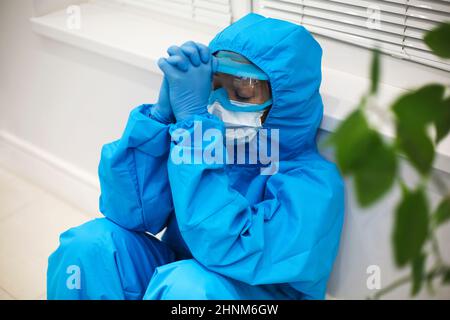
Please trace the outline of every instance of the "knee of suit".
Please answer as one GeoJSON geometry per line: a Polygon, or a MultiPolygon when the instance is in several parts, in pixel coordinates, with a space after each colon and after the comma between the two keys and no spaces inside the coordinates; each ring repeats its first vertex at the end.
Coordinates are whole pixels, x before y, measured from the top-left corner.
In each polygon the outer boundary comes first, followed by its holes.
{"type": "Polygon", "coordinates": [[[135,292],[138,296],[140,290],[145,291],[149,281],[156,267],[174,261],[174,255],[167,246],[155,238],[144,233],[137,233],[125,229],[107,219],[103,218],[88,222],[78,227],[70,229],[62,234],[60,238],[60,246],[49,258],[47,277],[49,291],[66,292],[66,281],[72,273],[79,272],[82,286],[82,293],[94,291],[107,291],[115,298],[121,298],[120,291],[135,292]]]}
{"type": "Polygon", "coordinates": [[[97,219],[88,222],[80,226],[72,228],[61,234],[59,247],[50,257],[50,261],[52,260],[64,258],[75,262],[87,257],[95,257],[99,250],[105,251],[103,250],[113,251],[113,243],[112,236],[114,232],[120,232],[117,226],[112,222],[106,219],[97,219]]]}
{"type": "Polygon", "coordinates": [[[191,259],[189,260],[183,260],[162,266],[157,268],[151,280],[144,299],[182,300],[211,299],[237,299],[237,293],[233,284],[234,281],[207,269],[195,260],[191,259]]]}
{"type": "MultiPolygon", "coordinates": [[[[56,251],[51,254],[48,260],[47,281],[47,290],[49,299],[80,299],[99,298],[104,296],[102,291],[101,296],[91,294],[92,288],[92,279],[101,278],[102,274],[102,269],[105,270],[105,265],[108,264],[108,269],[114,269],[115,267],[107,257],[113,257],[115,251],[112,239],[112,235],[116,228],[114,224],[106,219],[98,219],[88,222],[80,226],[72,228],[64,232],[60,237],[60,244],[56,251]],[[87,291],[90,295],[86,295],[87,291]]],[[[121,299],[122,295],[116,296],[121,299]]],[[[115,290],[121,294],[120,290],[115,290]]]]}
{"type": "Polygon", "coordinates": [[[175,255],[166,244],[151,236],[144,233],[133,232],[123,228],[106,218],[101,218],[90,221],[78,227],[73,228],[63,233],[60,237],[60,246],[49,259],[62,259],[66,261],[80,262],[84,264],[88,263],[92,265],[105,262],[105,257],[114,257],[114,260],[122,258],[128,260],[135,260],[144,264],[149,263],[155,266],[163,265],[175,261],[175,255]]]}

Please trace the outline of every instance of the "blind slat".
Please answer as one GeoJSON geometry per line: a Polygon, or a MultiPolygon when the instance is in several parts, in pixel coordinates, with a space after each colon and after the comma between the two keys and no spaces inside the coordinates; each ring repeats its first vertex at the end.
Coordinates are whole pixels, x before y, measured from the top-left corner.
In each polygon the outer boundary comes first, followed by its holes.
{"type": "Polygon", "coordinates": [[[407,17],[405,21],[405,27],[409,27],[424,30],[431,30],[436,26],[436,22],[432,21],[429,21],[422,19],[411,17],[407,17]]]}
{"type": "Polygon", "coordinates": [[[378,7],[381,11],[394,13],[401,14],[405,14],[406,9],[404,4],[390,1],[385,1],[365,0],[322,0],[325,2],[329,1],[347,5],[365,8],[378,7]]]}
{"type": "Polygon", "coordinates": [[[311,32],[354,44],[370,48],[377,47],[390,54],[437,67],[450,71],[450,62],[441,59],[433,55],[423,40],[424,34],[442,22],[450,21],[450,0],[315,0],[253,0],[256,11],[264,15],[286,20],[306,26],[311,32]]]}
{"type": "MultiPolygon", "coordinates": [[[[367,18],[364,18],[356,16],[351,16],[343,14],[331,12],[324,11],[306,7],[303,11],[304,16],[311,17],[315,17],[330,20],[335,22],[340,25],[344,25],[348,27],[354,27],[363,28],[363,30],[358,29],[359,32],[364,32],[368,27],[367,18]]],[[[397,24],[383,23],[379,25],[379,30],[382,30],[384,32],[396,34],[403,35],[404,31],[404,26],[397,24]]],[[[370,28],[366,32],[371,32],[370,28]]],[[[373,26],[374,29],[377,26],[373,26]]]]}
{"type": "Polygon", "coordinates": [[[390,54],[397,56],[402,56],[403,54],[401,45],[396,44],[387,42],[378,42],[373,39],[356,35],[345,35],[338,31],[330,29],[326,29],[319,27],[307,24],[304,25],[312,32],[315,33],[319,33],[326,36],[339,40],[346,42],[350,41],[356,43],[364,47],[371,48],[375,45],[382,50],[390,54]]]}
{"type": "Polygon", "coordinates": [[[450,14],[447,12],[442,12],[434,11],[413,7],[409,7],[407,11],[407,16],[419,18],[425,20],[439,22],[444,22],[449,20],[450,18],[450,14]]]}
{"type": "Polygon", "coordinates": [[[435,1],[413,0],[409,0],[408,5],[410,6],[414,6],[419,8],[437,11],[445,12],[449,12],[450,10],[450,2],[440,1],[435,1]]]}
{"type": "Polygon", "coordinates": [[[356,35],[378,40],[394,43],[398,43],[402,41],[402,35],[398,34],[394,34],[385,32],[380,32],[377,30],[365,29],[367,28],[352,25],[344,24],[343,23],[330,20],[321,19],[316,17],[304,16],[303,23],[325,28],[336,30],[344,33],[356,35]]]}

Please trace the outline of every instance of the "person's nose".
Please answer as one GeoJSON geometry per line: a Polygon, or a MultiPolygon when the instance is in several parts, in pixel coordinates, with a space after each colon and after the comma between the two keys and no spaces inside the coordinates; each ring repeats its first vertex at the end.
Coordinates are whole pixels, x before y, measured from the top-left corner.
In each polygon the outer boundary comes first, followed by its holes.
{"type": "Polygon", "coordinates": [[[239,97],[246,98],[248,99],[249,98],[253,97],[254,93],[254,89],[250,86],[241,86],[236,88],[236,93],[237,93],[239,97]]]}

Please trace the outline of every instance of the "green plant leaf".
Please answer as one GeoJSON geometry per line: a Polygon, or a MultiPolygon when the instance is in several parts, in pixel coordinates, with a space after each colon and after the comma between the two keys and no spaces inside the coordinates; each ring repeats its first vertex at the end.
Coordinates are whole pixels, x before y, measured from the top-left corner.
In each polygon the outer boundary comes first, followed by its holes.
{"type": "Polygon", "coordinates": [[[414,128],[408,127],[398,124],[397,129],[397,143],[415,168],[423,175],[427,175],[431,169],[435,154],[435,151],[433,143],[424,130],[421,131],[414,128]]]}
{"type": "Polygon", "coordinates": [[[404,94],[397,99],[391,107],[397,118],[397,122],[410,129],[422,130],[428,123],[432,123],[436,119],[441,118],[443,111],[442,107],[445,87],[439,84],[430,84],[411,92],[404,94]]]}
{"type": "Polygon", "coordinates": [[[428,235],[429,218],[428,211],[428,205],[425,193],[423,189],[416,189],[418,190],[404,192],[402,199],[396,210],[393,238],[394,253],[396,264],[401,267],[417,258],[421,254],[423,246],[428,235]]]}
{"type": "Polygon", "coordinates": [[[448,197],[443,199],[441,202],[433,215],[433,220],[436,225],[436,226],[440,225],[444,223],[450,219],[450,196],[448,197]]]}
{"type": "Polygon", "coordinates": [[[390,147],[385,145],[381,137],[377,132],[370,128],[364,115],[362,110],[358,109],[351,114],[341,125],[336,131],[331,138],[331,142],[336,146],[336,160],[344,175],[354,174],[357,199],[361,206],[366,207],[372,204],[387,192],[388,192],[394,181],[397,167],[397,160],[395,151],[390,147]]]}
{"type": "Polygon", "coordinates": [[[379,84],[380,74],[380,54],[379,50],[373,50],[373,55],[371,67],[371,87],[370,92],[373,94],[377,93],[379,84]]]}
{"type": "Polygon", "coordinates": [[[450,284],[450,269],[448,266],[444,272],[442,279],[442,283],[445,284],[450,284]]]}
{"type": "Polygon", "coordinates": [[[382,142],[381,137],[378,137],[380,143],[376,144],[373,144],[373,148],[367,156],[363,164],[355,170],[355,183],[357,199],[359,204],[364,207],[370,206],[390,190],[395,178],[397,167],[397,157],[394,149],[386,145],[382,142]]]}
{"type": "Polygon", "coordinates": [[[425,281],[427,286],[428,292],[430,295],[434,295],[435,291],[433,282],[434,278],[433,273],[431,272],[425,274],[425,281]]]}
{"type": "Polygon", "coordinates": [[[427,133],[428,126],[434,124],[436,128],[436,144],[440,141],[447,135],[450,130],[450,98],[444,99],[445,87],[439,84],[430,84],[412,92],[403,95],[395,101],[391,108],[396,116],[397,139],[398,145],[418,171],[423,175],[427,175],[431,167],[434,157],[434,145],[427,133]]]}
{"type": "Polygon", "coordinates": [[[450,58],[450,23],[443,23],[434,29],[430,31],[426,34],[424,38],[424,42],[429,46],[435,55],[445,58],[450,58]]]}
{"type": "Polygon", "coordinates": [[[412,286],[411,295],[414,296],[421,291],[424,278],[424,270],[425,256],[424,254],[420,254],[419,256],[415,258],[412,262],[412,286]]]}
{"type": "Polygon", "coordinates": [[[450,98],[444,99],[445,87],[439,84],[430,84],[418,89],[418,90],[405,94],[398,98],[391,108],[397,117],[397,123],[411,131],[424,132],[427,125],[432,123],[436,126],[437,132],[436,142],[438,142],[447,135],[450,130],[450,98]]]}
{"type": "Polygon", "coordinates": [[[343,174],[348,174],[361,165],[370,154],[372,145],[378,143],[377,138],[370,129],[362,111],[358,109],[355,111],[344,121],[330,138],[331,143],[335,145],[336,149],[336,160],[343,174]]]}
{"type": "Polygon", "coordinates": [[[450,98],[447,98],[441,103],[439,113],[434,121],[435,123],[436,128],[437,132],[436,143],[440,142],[450,131],[450,98]]]}

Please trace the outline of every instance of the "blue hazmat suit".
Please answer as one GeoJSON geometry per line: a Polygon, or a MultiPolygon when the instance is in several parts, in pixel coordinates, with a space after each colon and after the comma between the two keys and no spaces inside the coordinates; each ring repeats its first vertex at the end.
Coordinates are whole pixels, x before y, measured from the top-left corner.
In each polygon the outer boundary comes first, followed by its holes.
{"type": "Polygon", "coordinates": [[[279,169],[275,175],[261,175],[259,166],[232,164],[174,164],[169,153],[175,146],[170,137],[177,128],[184,128],[187,135],[192,135],[197,121],[202,121],[202,127],[223,129],[223,124],[213,116],[195,116],[169,125],[158,122],[150,116],[152,105],[143,105],[132,111],[122,138],[103,147],[99,169],[101,187],[100,210],[106,217],[69,230],[61,235],[59,248],[49,257],[48,276],[48,299],[324,299],[326,286],[338,248],[344,213],[344,191],[343,182],[335,165],[325,160],[318,152],[315,139],[324,112],[319,89],[321,81],[321,47],[304,27],[251,13],[225,29],[214,38],[209,46],[212,53],[223,50],[239,53],[263,70],[269,77],[272,91],[273,105],[263,127],[279,129],[279,169]],[[166,227],[161,241],[151,235],[161,232],[166,227]]]}

